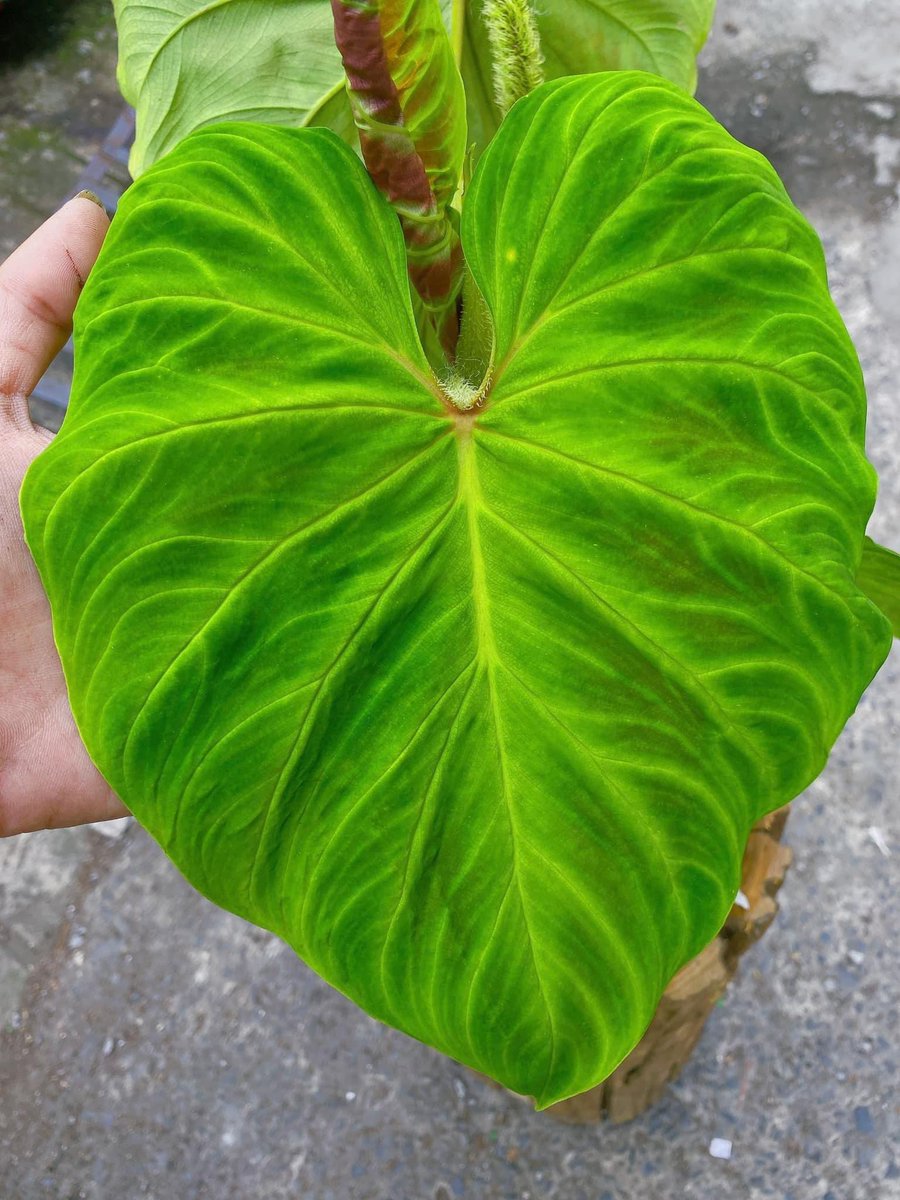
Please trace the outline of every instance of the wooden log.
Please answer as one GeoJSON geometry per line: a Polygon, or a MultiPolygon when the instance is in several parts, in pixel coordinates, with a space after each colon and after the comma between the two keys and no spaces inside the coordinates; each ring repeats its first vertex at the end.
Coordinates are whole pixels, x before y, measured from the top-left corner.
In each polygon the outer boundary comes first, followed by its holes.
{"type": "Polygon", "coordinates": [[[607,1119],[617,1124],[636,1118],[658,1100],[689,1059],[699,1039],[709,1015],[736,972],[741,956],[766,932],[777,912],[776,896],[793,856],[780,841],[789,810],[785,807],[759,821],[750,834],[743,861],[741,894],[716,938],[674,976],[662,998],[654,1018],[642,1040],[606,1081],[589,1091],[547,1109],[548,1114],[565,1123],[588,1124],[607,1119]]]}

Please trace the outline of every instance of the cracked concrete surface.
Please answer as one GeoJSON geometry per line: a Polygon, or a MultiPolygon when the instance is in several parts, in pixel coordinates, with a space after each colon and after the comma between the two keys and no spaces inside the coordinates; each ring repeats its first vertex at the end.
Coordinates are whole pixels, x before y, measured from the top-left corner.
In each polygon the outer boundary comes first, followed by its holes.
{"type": "Polygon", "coordinates": [[[123,104],[115,82],[115,31],[108,0],[60,0],[56,7],[72,24],[64,23],[65,33],[54,51],[35,57],[15,70],[0,68],[0,259],[6,256],[69,192],[111,126],[123,104]]]}
{"type": "MultiPolygon", "coordinates": [[[[897,1200],[900,1196],[900,1094],[897,1087],[900,974],[895,908],[900,882],[900,654],[896,649],[844,733],[824,774],[796,805],[787,836],[797,856],[777,925],[749,959],[684,1074],[654,1112],[624,1128],[563,1128],[473,1078],[438,1054],[368,1019],[313,975],[273,938],[210,906],[185,884],[148,838],[134,825],[116,841],[87,830],[46,834],[0,846],[0,1118],[1,1200],[166,1198],[357,1200],[643,1200],[648,1196],[694,1200],[897,1200]],[[730,1161],[709,1156],[713,1137],[734,1143],[730,1161]]],[[[858,346],[870,393],[869,451],[883,478],[872,534],[900,547],[900,12],[896,0],[721,1],[713,36],[703,56],[700,97],[737,136],[768,154],[824,240],[835,296],[858,346]]],[[[43,180],[40,203],[31,195],[22,224],[55,198],[43,180]]]]}
{"type": "Polygon", "coordinates": [[[896,0],[798,0],[786,5],[766,0],[755,5],[720,3],[706,62],[719,56],[724,36],[733,40],[732,54],[745,61],[757,63],[762,71],[774,50],[814,44],[815,54],[806,75],[810,89],[822,93],[851,93],[865,97],[897,92],[897,65],[900,60],[900,27],[896,0]]]}

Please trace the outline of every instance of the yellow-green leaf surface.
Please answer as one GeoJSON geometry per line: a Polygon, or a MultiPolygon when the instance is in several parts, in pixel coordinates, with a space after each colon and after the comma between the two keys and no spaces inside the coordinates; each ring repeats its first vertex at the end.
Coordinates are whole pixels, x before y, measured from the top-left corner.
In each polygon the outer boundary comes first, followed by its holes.
{"type": "Polygon", "coordinates": [[[328,126],[352,142],[356,133],[344,86],[344,76],[334,38],[330,0],[113,0],[119,40],[118,82],[124,97],[137,111],[137,129],[129,166],[135,178],[193,131],[218,121],[243,120],[290,126],[328,126]]]}
{"type": "MultiPolygon", "coordinates": [[[[119,82],[124,96],[137,110],[137,134],[130,164],[135,178],[193,131],[219,121],[250,120],[290,126],[326,126],[355,145],[355,129],[344,87],[344,76],[333,36],[331,0],[126,0],[114,0],[120,49],[119,82]]],[[[626,67],[653,71],[690,90],[696,81],[695,58],[708,32],[716,0],[568,0],[535,7],[546,58],[546,78],[626,67]]],[[[493,99],[492,65],[479,0],[468,0],[461,31],[462,69],[467,94],[470,139],[480,152],[499,125],[500,116],[493,99]]],[[[416,70],[415,36],[409,44],[409,72],[416,70]]],[[[451,20],[452,0],[440,0],[448,28],[451,20]]],[[[389,24],[396,5],[387,5],[389,24]]]]}
{"type": "Polygon", "coordinates": [[[861,588],[885,614],[891,622],[895,637],[900,637],[900,555],[893,551],[876,543],[867,537],[864,543],[862,558],[857,578],[858,583],[861,588]]]}
{"type": "Polygon", "coordinates": [[[875,483],[863,450],[865,402],[856,356],[828,295],[820,244],[763,159],[738,144],[678,88],[647,75],[622,73],[549,83],[516,107],[479,165],[463,216],[463,248],[495,321],[494,375],[481,408],[457,412],[431,377],[414,329],[400,227],[350,150],[329,132],[227,125],[193,135],[127,194],[77,312],[78,363],[71,410],[57,439],[30,470],[22,497],[27,536],[49,595],[76,721],[99,768],[189,878],[215,901],[280,934],[323,976],[373,1014],[546,1105],[598,1083],[638,1041],[670,976],[715,933],[733,901],[749,826],[810,783],[890,645],[889,622],[855,585],[875,483]]]}

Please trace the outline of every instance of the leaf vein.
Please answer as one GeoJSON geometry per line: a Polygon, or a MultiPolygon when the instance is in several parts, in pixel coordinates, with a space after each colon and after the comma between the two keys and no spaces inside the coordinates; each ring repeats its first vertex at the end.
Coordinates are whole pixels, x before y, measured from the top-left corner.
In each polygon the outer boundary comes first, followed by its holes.
{"type": "Polygon", "coordinates": [[[751,528],[734,519],[701,507],[645,481],[612,468],[598,464],[527,438],[508,434],[487,426],[482,426],[480,431],[515,442],[519,442],[541,452],[574,462],[601,475],[619,479],[640,489],[654,493],[667,502],[698,512],[719,523],[739,529],[788,566],[792,571],[806,578],[821,591],[838,600],[847,611],[854,615],[848,600],[822,579],[801,566],[751,528]]]}

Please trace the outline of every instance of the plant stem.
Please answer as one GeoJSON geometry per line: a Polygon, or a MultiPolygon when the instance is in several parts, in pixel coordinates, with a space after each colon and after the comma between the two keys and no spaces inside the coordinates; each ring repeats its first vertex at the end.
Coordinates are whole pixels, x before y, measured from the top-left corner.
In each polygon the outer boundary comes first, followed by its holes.
{"type": "Polygon", "coordinates": [[[452,369],[440,377],[445,392],[458,409],[465,412],[481,405],[486,397],[492,381],[494,344],[493,323],[487,304],[470,271],[466,268],[462,288],[462,315],[460,335],[452,369]]]}

